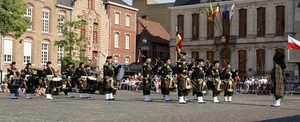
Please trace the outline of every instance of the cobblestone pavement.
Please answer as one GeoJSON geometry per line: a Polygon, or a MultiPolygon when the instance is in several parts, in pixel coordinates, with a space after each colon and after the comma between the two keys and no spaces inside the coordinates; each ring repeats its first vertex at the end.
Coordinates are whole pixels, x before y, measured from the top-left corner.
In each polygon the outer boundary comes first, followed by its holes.
{"type": "MultiPolygon", "coordinates": [[[[270,121],[300,122],[300,95],[285,96],[285,99],[282,100],[281,107],[275,108],[270,106],[272,103],[272,97],[269,95],[256,95],[234,94],[233,101],[232,103],[226,103],[222,102],[218,104],[212,102],[211,94],[204,97],[206,104],[197,104],[197,102],[193,100],[187,104],[178,104],[176,93],[172,92],[170,97],[174,100],[170,102],[161,101],[161,95],[157,93],[152,93],[151,98],[155,101],[151,102],[143,102],[143,97],[141,92],[129,91],[124,91],[120,90],[116,96],[116,101],[106,101],[104,95],[92,94],[90,99],[80,99],[78,93],[74,93],[75,98],[68,98],[62,93],[56,96],[53,96],[54,100],[46,100],[42,97],[34,97],[30,100],[26,99],[22,96],[15,100],[9,99],[9,93],[0,93],[1,108],[0,113],[0,121],[21,121],[25,122],[34,121],[73,121],[88,122],[99,121],[103,122],[107,121],[112,122],[116,122],[120,121],[125,122],[132,122],[136,121],[141,122],[184,122],[205,121],[212,122],[216,121],[229,122],[270,121]]],[[[218,100],[223,101],[224,97],[220,95],[218,100]]]]}

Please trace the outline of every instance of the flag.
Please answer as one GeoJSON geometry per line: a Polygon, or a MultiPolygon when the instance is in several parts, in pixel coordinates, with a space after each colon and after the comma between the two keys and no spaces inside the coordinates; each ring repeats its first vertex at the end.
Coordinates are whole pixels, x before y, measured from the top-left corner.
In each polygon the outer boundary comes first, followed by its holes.
{"type": "Polygon", "coordinates": [[[289,36],[288,37],[288,49],[300,50],[300,42],[297,40],[289,36]]]}
{"type": "Polygon", "coordinates": [[[229,12],[228,9],[226,2],[225,4],[223,14],[223,19],[226,20],[229,12]]]}
{"type": "Polygon", "coordinates": [[[231,7],[231,9],[229,15],[229,20],[231,20],[232,16],[233,16],[235,7],[235,2],[231,7]]]}
{"type": "Polygon", "coordinates": [[[213,18],[214,14],[212,4],[210,4],[210,9],[206,8],[207,12],[207,17],[209,21],[213,21],[213,18]]]}
{"type": "Polygon", "coordinates": [[[182,38],[179,33],[176,35],[176,50],[179,54],[180,53],[182,46],[182,38]]]}
{"type": "Polygon", "coordinates": [[[216,8],[216,10],[214,14],[214,17],[216,17],[220,16],[220,10],[219,12],[220,8],[219,10],[220,6],[219,8],[219,3],[218,1],[216,8]]]}

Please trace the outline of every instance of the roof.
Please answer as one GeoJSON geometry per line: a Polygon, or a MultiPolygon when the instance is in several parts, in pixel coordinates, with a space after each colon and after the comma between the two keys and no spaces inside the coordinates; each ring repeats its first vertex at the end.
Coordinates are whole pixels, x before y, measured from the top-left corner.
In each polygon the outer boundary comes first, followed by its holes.
{"type": "Polygon", "coordinates": [[[170,39],[170,35],[163,27],[160,23],[154,21],[142,19],[139,19],[138,21],[139,25],[138,23],[138,28],[137,32],[138,34],[142,33],[143,29],[144,26],[151,35],[151,37],[150,37],[152,41],[153,42],[157,43],[161,43],[168,44],[170,39]]]}
{"type": "Polygon", "coordinates": [[[172,5],[175,6],[181,6],[188,5],[199,4],[200,2],[200,0],[176,0],[174,4],[172,5]]]}
{"type": "Polygon", "coordinates": [[[108,1],[120,4],[128,6],[131,6],[129,5],[125,2],[122,0],[106,0],[104,1],[108,1]]]}
{"type": "Polygon", "coordinates": [[[60,5],[67,6],[68,7],[72,7],[72,5],[75,0],[57,0],[57,4],[60,5]]]}

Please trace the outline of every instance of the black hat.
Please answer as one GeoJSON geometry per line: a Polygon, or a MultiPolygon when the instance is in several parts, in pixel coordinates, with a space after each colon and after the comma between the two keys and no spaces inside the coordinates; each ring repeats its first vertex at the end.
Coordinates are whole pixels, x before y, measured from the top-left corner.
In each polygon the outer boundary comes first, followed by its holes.
{"type": "Polygon", "coordinates": [[[68,65],[73,65],[73,63],[69,62],[68,65]]]}
{"type": "Polygon", "coordinates": [[[47,64],[51,64],[51,61],[48,61],[46,64],[49,65],[47,64]]]}
{"type": "Polygon", "coordinates": [[[17,63],[13,61],[11,64],[11,65],[15,65],[17,63]]]}
{"type": "Polygon", "coordinates": [[[181,55],[186,55],[186,52],[181,52],[181,55]]]}
{"type": "Polygon", "coordinates": [[[27,66],[32,65],[31,63],[28,63],[26,64],[27,66]]]}
{"type": "Polygon", "coordinates": [[[226,62],[226,65],[230,65],[230,63],[228,62],[226,62]]]}
{"type": "Polygon", "coordinates": [[[107,59],[112,59],[112,56],[107,56],[106,60],[107,59]]]}
{"type": "Polygon", "coordinates": [[[219,62],[220,61],[216,60],[212,63],[214,64],[219,63],[219,62]]]}
{"type": "Polygon", "coordinates": [[[89,65],[85,65],[85,68],[90,67],[89,65]]]}
{"type": "Polygon", "coordinates": [[[82,66],[80,65],[84,64],[84,62],[80,62],[79,65],[82,66]]]}
{"type": "Polygon", "coordinates": [[[151,56],[146,56],[146,59],[150,59],[149,58],[151,59],[151,56]]]}
{"type": "Polygon", "coordinates": [[[200,62],[204,62],[204,60],[203,59],[199,59],[196,61],[200,62]]]}

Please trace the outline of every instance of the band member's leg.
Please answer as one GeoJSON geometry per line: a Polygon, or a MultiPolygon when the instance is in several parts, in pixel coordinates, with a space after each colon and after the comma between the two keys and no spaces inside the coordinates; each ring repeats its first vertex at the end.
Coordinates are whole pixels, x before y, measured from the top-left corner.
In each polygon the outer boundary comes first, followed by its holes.
{"type": "Polygon", "coordinates": [[[166,81],[162,80],[161,81],[161,89],[162,99],[165,100],[165,91],[166,93],[165,88],[165,83],[164,82],[166,81]]]}
{"type": "Polygon", "coordinates": [[[191,90],[189,88],[188,90],[186,89],[184,93],[184,99],[186,102],[190,102],[189,97],[188,99],[188,94],[189,94],[191,90]]]}
{"type": "Polygon", "coordinates": [[[12,89],[10,89],[10,99],[19,99],[17,98],[15,92],[16,94],[16,90],[12,89]]]}
{"type": "MultiPolygon", "coordinates": [[[[46,91],[46,99],[50,100],[54,99],[52,97],[52,88],[47,88],[46,91]]],[[[48,87],[49,87],[49,86],[48,85],[48,87]]]]}
{"type": "Polygon", "coordinates": [[[233,92],[229,92],[228,95],[228,101],[231,102],[232,100],[232,98],[233,92]]]}
{"type": "Polygon", "coordinates": [[[184,81],[179,81],[178,84],[178,88],[177,86],[178,90],[179,102],[179,104],[186,104],[186,102],[184,98],[186,91],[184,87],[182,82],[184,81]]]}
{"type": "Polygon", "coordinates": [[[27,99],[32,99],[31,94],[30,96],[31,90],[27,89],[26,91],[26,95],[25,95],[27,99]]]}
{"type": "Polygon", "coordinates": [[[229,95],[227,90],[228,88],[228,83],[224,83],[224,101],[227,102],[228,102],[228,97],[229,95]]]}
{"type": "Polygon", "coordinates": [[[197,92],[198,99],[198,103],[205,103],[205,101],[203,99],[203,93],[201,92],[197,92]]]}
{"type": "Polygon", "coordinates": [[[197,92],[194,88],[193,91],[194,100],[197,100],[198,99],[197,92]]]}
{"type": "Polygon", "coordinates": [[[219,103],[218,99],[219,91],[217,90],[216,85],[214,85],[212,86],[213,96],[213,102],[215,103],[219,103]]]}
{"type": "Polygon", "coordinates": [[[148,102],[152,102],[152,100],[150,98],[150,93],[149,84],[151,88],[151,82],[146,83],[146,79],[143,79],[143,89],[144,101],[148,102]]]}

